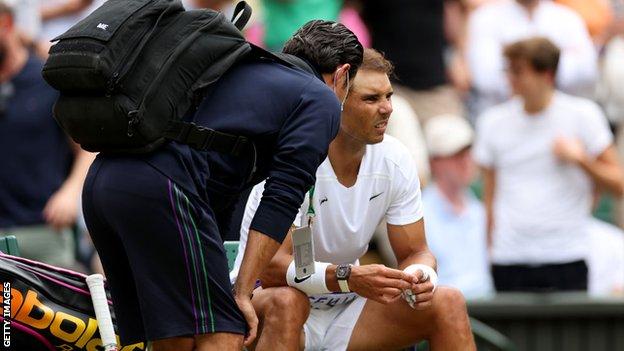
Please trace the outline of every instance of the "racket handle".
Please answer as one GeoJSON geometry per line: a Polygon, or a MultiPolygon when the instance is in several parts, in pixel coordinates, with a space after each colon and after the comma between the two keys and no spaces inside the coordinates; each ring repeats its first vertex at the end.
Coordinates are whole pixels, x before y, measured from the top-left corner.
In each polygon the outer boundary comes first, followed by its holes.
{"type": "Polygon", "coordinates": [[[114,329],[104,286],[104,277],[100,274],[94,274],[87,277],[86,281],[90,291],[102,342],[105,351],[118,351],[114,329]]]}

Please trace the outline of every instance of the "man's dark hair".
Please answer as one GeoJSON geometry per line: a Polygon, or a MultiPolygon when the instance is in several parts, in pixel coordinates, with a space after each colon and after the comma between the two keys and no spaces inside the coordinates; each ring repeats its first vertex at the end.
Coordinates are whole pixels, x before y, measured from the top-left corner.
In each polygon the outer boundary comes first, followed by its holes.
{"type": "Polygon", "coordinates": [[[560,49],[548,39],[543,37],[533,37],[509,44],[504,49],[504,55],[509,61],[526,60],[536,72],[551,72],[554,76],[557,71],[560,55],[560,49]]]}
{"type": "Polygon", "coordinates": [[[304,59],[314,66],[321,74],[334,72],[337,66],[348,63],[351,66],[349,72],[351,78],[355,77],[357,71],[362,63],[363,57],[363,47],[353,32],[340,23],[330,21],[318,20],[312,20],[300,28],[284,45],[283,52],[304,59]]]}

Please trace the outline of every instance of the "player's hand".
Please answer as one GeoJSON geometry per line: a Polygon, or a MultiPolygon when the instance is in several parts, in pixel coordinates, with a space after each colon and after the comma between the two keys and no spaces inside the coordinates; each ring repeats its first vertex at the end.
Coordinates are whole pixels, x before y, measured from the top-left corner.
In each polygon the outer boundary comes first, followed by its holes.
{"type": "Polygon", "coordinates": [[[390,268],[377,264],[372,265],[352,266],[351,273],[348,281],[349,289],[359,295],[384,304],[388,304],[393,302],[400,298],[402,291],[413,286],[418,281],[412,276],[402,271],[390,268]]]}
{"type": "Polygon", "coordinates": [[[43,215],[47,223],[53,228],[58,231],[71,226],[76,222],[78,212],[79,192],[74,191],[66,187],[62,187],[52,195],[46,204],[43,211],[43,215]]]}
{"type": "Polygon", "coordinates": [[[407,299],[411,298],[413,303],[410,304],[411,307],[417,310],[422,310],[427,308],[431,306],[432,304],[434,286],[428,277],[425,276],[422,270],[418,269],[412,275],[416,281],[409,289],[411,293],[404,294],[404,298],[407,299]],[[413,295],[415,297],[409,297],[409,295],[413,295]]]}
{"type": "Polygon", "coordinates": [[[559,137],[555,139],[553,146],[553,151],[556,157],[565,162],[573,163],[574,164],[578,164],[585,160],[587,157],[583,143],[579,139],[573,138],[569,138],[559,137]]]}
{"type": "Polygon", "coordinates": [[[235,300],[246,321],[249,328],[248,334],[245,336],[244,343],[245,346],[250,346],[255,339],[257,334],[258,323],[258,319],[252,304],[250,296],[242,295],[235,295],[235,300]]]}

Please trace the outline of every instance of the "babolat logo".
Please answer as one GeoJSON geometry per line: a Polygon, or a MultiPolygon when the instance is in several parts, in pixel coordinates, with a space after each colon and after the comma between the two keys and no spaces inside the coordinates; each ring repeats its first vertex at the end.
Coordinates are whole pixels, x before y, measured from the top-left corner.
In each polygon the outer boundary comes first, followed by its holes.
{"type": "MultiPolygon", "coordinates": [[[[98,328],[96,319],[76,311],[65,309],[47,300],[35,291],[28,289],[21,291],[11,287],[11,305],[10,312],[11,320],[33,330],[48,340],[57,350],[70,351],[76,350],[97,351],[102,343],[100,338],[96,336],[98,328]]],[[[130,351],[145,350],[144,343],[122,346],[119,351],[130,351]]]]}

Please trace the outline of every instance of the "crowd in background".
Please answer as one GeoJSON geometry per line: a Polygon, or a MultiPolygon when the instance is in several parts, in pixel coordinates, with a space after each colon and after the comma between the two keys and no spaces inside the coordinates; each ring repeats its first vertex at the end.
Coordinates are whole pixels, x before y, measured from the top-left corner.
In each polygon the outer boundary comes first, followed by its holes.
{"type": "MultiPolygon", "coordinates": [[[[621,175],[616,155],[624,156],[624,60],[624,0],[253,0],[254,15],[245,32],[248,40],[276,52],[298,27],[312,19],[338,20],[351,29],[365,46],[382,51],[395,65],[393,109],[387,132],[402,141],[414,155],[423,187],[427,241],[437,259],[440,283],[457,287],[469,298],[486,297],[503,288],[492,279],[492,263],[499,269],[541,266],[551,269],[579,260],[589,269],[587,290],[594,295],[624,295],[624,210],[619,202],[624,190],[617,182],[621,175]],[[562,124],[526,125],[532,114],[520,117],[512,107],[514,89],[508,79],[514,74],[506,48],[515,41],[544,36],[561,51],[556,72],[557,101],[563,101],[561,113],[547,106],[545,114],[563,115],[562,124]],[[574,150],[583,149],[589,157],[600,157],[612,144],[616,166],[601,168],[596,178],[570,162],[574,150]],[[581,140],[556,139],[573,125],[581,140]],[[572,233],[582,226],[584,235],[571,235],[561,241],[543,239],[572,233]],[[586,179],[614,179],[606,186],[595,186],[586,179]],[[553,148],[552,157],[542,160],[538,148],[553,148]],[[480,180],[489,171],[496,171],[495,184],[480,180]],[[501,120],[500,125],[482,120],[490,115],[501,120]],[[520,159],[527,167],[520,169],[511,167],[520,159]],[[564,119],[585,110],[576,120],[564,119]],[[584,208],[590,208],[596,215],[592,217],[584,208]],[[559,146],[550,145],[553,135],[559,146]],[[547,184],[561,184],[557,190],[547,184]],[[476,147],[474,159],[470,149],[476,147]]],[[[80,217],[78,192],[68,191],[77,179],[71,175],[80,156],[69,143],[59,150],[60,137],[46,139],[50,144],[35,150],[30,140],[40,138],[38,129],[29,135],[14,135],[24,143],[0,148],[0,161],[8,171],[17,155],[32,154],[58,161],[57,170],[66,174],[52,181],[49,168],[36,167],[37,159],[32,159],[33,172],[26,167],[16,168],[22,173],[0,172],[4,176],[51,183],[50,187],[32,187],[31,192],[41,191],[37,205],[48,210],[45,215],[6,219],[13,214],[0,212],[0,231],[28,235],[34,225],[46,224],[63,233],[63,244],[39,241],[78,258],[60,262],[37,255],[48,262],[74,268],[81,264],[88,270],[99,269],[80,217]],[[76,246],[67,245],[73,227],[76,246]]],[[[2,0],[14,10],[21,43],[33,54],[45,59],[52,40],[106,0],[2,0]]],[[[2,104],[21,102],[20,114],[33,112],[32,104],[54,94],[37,89],[26,89],[28,95],[16,94],[20,81],[0,84],[0,112],[12,109],[2,104]]],[[[224,0],[184,0],[186,8],[210,7],[231,15],[235,2],[224,0]]],[[[376,245],[389,265],[393,263],[382,231],[376,245]]],[[[12,183],[0,182],[0,201],[18,201],[10,195],[12,183]]],[[[553,290],[546,286],[536,291],[553,290]]]]}

